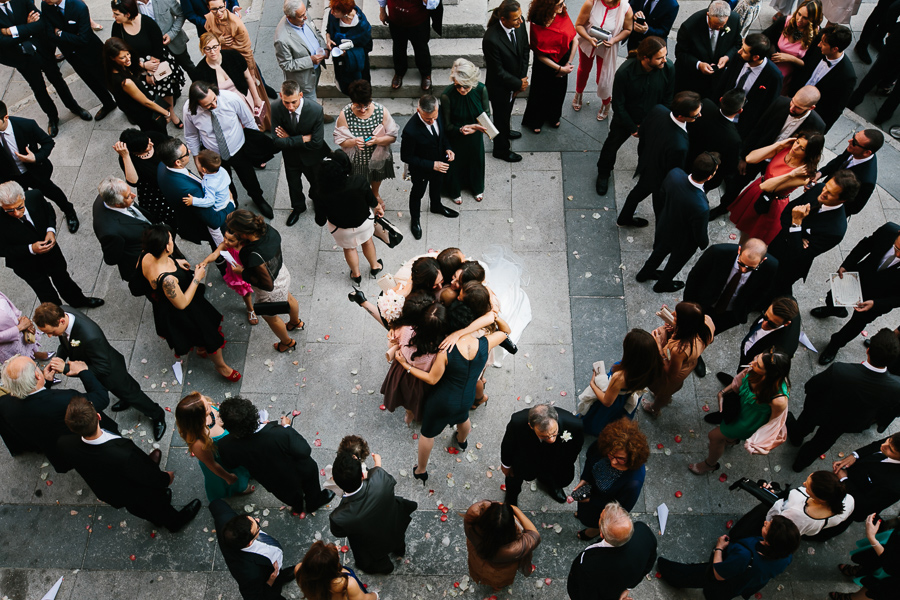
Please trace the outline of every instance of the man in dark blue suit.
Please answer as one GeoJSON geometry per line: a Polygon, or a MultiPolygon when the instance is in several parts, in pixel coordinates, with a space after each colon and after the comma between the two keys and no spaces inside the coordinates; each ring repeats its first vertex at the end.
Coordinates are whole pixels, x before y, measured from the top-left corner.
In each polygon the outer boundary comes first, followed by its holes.
{"type": "Polygon", "coordinates": [[[675,0],[634,0],[631,4],[634,15],[633,32],[627,37],[627,47],[629,52],[637,48],[640,42],[647,37],[654,36],[667,39],[679,11],[679,3],[675,0]]]}
{"type": "Polygon", "coordinates": [[[107,89],[104,80],[102,64],[103,44],[91,28],[89,11],[81,0],[44,0],[41,5],[42,17],[47,35],[56,45],[76,72],[102,103],[102,107],[94,117],[97,121],[101,120],[116,108],[115,100],[107,89]]]}
{"type": "Polygon", "coordinates": [[[714,152],[703,152],[694,159],[690,175],[680,168],[674,168],[667,175],[658,194],[662,207],[657,220],[653,247],[653,251],[635,278],[640,282],[657,279],[653,289],[656,293],[676,291],[684,287],[684,282],[673,279],[698,249],[704,249],[709,245],[708,222],[709,205],[703,184],[714,176],[720,163],[719,154],[714,152]],[[657,270],[667,255],[669,259],[666,266],[662,271],[657,270]]]}
{"type": "Polygon", "coordinates": [[[772,43],[764,34],[754,33],[745,38],[734,60],[730,61],[724,75],[721,80],[719,89],[720,95],[726,91],[736,88],[742,89],[746,95],[745,103],[737,122],[738,131],[744,139],[752,131],[762,115],[779,96],[783,85],[783,76],[777,66],[769,59],[772,49],[772,43]]]}
{"type": "Polygon", "coordinates": [[[170,206],[176,213],[177,234],[187,241],[199,244],[207,240],[212,244],[212,239],[207,228],[194,208],[185,206],[182,200],[187,195],[203,197],[202,180],[187,169],[192,157],[185,144],[177,138],[170,138],[157,149],[161,160],[157,172],[158,185],[170,206]]]}

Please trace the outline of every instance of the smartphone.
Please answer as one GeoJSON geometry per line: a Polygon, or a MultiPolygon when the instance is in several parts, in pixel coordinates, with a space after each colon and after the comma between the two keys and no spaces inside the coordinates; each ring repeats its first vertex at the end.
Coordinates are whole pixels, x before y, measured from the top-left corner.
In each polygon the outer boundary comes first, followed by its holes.
{"type": "Polygon", "coordinates": [[[258,106],[260,107],[254,107],[253,110],[254,116],[259,117],[262,111],[262,106],[258,106]]]}
{"type": "Polygon", "coordinates": [[[646,19],[641,17],[642,18],[635,17],[633,21],[637,23],[643,25],[646,23],[646,19]]]}

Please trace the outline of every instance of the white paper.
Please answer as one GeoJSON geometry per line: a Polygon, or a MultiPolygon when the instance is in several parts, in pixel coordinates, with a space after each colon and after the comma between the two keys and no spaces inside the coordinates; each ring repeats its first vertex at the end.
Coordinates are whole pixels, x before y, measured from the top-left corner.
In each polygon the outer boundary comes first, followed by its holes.
{"type": "Polygon", "coordinates": [[[817,349],[814,346],[808,337],[805,331],[801,331],[799,338],[799,342],[804,346],[814,352],[818,353],[817,349]]]}
{"type": "Polygon", "coordinates": [[[486,112],[482,112],[475,120],[486,129],[486,133],[492,141],[499,133],[499,131],[494,124],[486,112]]]}
{"type": "Polygon", "coordinates": [[[176,361],[172,366],[172,370],[179,384],[183,384],[183,377],[182,364],[180,361],[176,361]]]}
{"type": "Polygon", "coordinates": [[[831,274],[831,287],[833,302],[835,306],[842,307],[850,307],[855,306],[863,301],[858,272],[845,272],[842,279],[837,273],[831,274]]]}
{"type": "Polygon", "coordinates": [[[62,582],[65,577],[60,577],[49,591],[43,596],[41,600],[55,600],[59,591],[62,582]]]}
{"type": "Polygon", "coordinates": [[[659,506],[657,510],[660,527],[660,535],[663,535],[665,532],[669,510],[666,504],[664,503],[659,506]]]}
{"type": "Polygon", "coordinates": [[[225,251],[220,253],[220,256],[233,267],[237,265],[238,263],[234,256],[229,252],[225,251]]]}

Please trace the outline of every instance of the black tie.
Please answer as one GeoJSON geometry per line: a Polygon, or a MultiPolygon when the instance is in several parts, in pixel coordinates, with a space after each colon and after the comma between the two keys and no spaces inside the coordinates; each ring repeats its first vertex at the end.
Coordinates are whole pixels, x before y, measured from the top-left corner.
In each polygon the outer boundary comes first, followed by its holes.
{"type": "Polygon", "coordinates": [[[258,536],[258,540],[262,543],[266,545],[282,549],[280,543],[269,535],[262,531],[260,531],[258,536]]]}
{"type": "Polygon", "coordinates": [[[737,271],[727,283],[722,293],[713,308],[716,314],[721,314],[726,312],[728,306],[737,289],[741,279],[742,275],[740,268],[737,271]]]}
{"type": "Polygon", "coordinates": [[[298,115],[296,111],[295,111],[291,113],[293,127],[296,128],[298,125],[298,115]]]}
{"type": "Polygon", "coordinates": [[[832,64],[828,59],[823,58],[823,60],[829,68],[833,65],[832,64]]]}
{"type": "Polygon", "coordinates": [[[7,159],[11,166],[14,167],[15,171],[18,171],[18,166],[16,163],[14,155],[10,147],[6,136],[4,133],[0,133],[0,140],[2,140],[2,145],[4,150],[3,154],[5,159],[7,159]]]}
{"type": "Polygon", "coordinates": [[[743,90],[744,86],[750,75],[751,71],[750,67],[748,66],[746,71],[742,75],[734,88],[743,90]]]}
{"type": "Polygon", "coordinates": [[[510,39],[514,47],[517,46],[516,42],[515,29],[510,30],[510,39]]]}

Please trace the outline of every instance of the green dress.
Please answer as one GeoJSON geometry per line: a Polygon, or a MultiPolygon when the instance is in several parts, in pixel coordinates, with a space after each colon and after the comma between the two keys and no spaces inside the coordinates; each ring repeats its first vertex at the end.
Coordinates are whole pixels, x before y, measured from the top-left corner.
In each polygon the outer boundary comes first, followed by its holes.
{"type": "MultiPolygon", "coordinates": [[[[771,405],[758,403],[755,395],[751,390],[749,384],[749,377],[745,376],[739,388],[738,392],[740,399],[740,410],[737,420],[731,424],[721,423],[720,428],[721,433],[727,438],[733,440],[746,439],[753,435],[757,430],[768,422],[772,413],[771,405]]],[[[780,395],[788,396],[787,383],[783,381],[780,395]]]]}
{"type": "MultiPolygon", "coordinates": [[[[204,477],[205,490],[209,501],[211,502],[216,499],[225,498],[239,494],[247,488],[250,476],[249,471],[243,467],[239,467],[233,470],[225,469],[227,471],[236,475],[238,479],[235,483],[230,485],[223,479],[211,471],[203,462],[198,460],[204,477]]],[[[223,434],[212,438],[214,445],[213,450],[216,458],[218,458],[218,453],[215,444],[229,433],[226,429],[223,434]]],[[[218,411],[217,407],[213,407],[214,410],[218,411]]]]}
{"type": "Polygon", "coordinates": [[[484,133],[476,132],[470,135],[463,135],[460,131],[461,126],[478,123],[476,119],[483,111],[490,117],[490,107],[486,87],[479,82],[467,95],[461,95],[452,84],[443,90],[441,97],[441,102],[444,124],[455,158],[450,164],[449,170],[443,178],[442,191],[444,195],[454,199],[460,197],[462,188],[470,190],[475,195],[484,193],[485,167],[484,133]]]}

